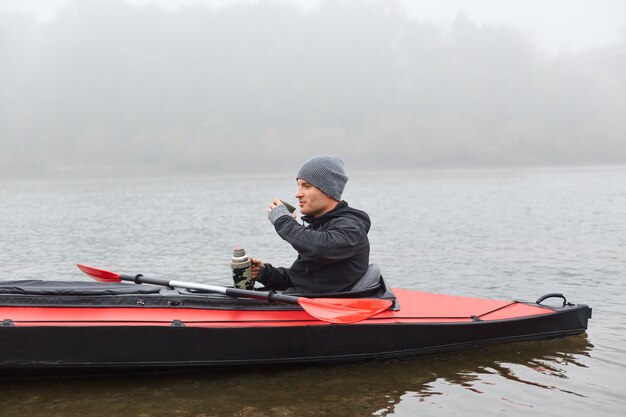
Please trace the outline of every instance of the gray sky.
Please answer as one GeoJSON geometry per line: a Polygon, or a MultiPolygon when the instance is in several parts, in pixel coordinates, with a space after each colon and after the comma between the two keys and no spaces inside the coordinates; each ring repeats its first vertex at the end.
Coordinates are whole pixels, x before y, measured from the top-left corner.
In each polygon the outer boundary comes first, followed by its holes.
{"type": "Polygon", "coordinates": [[[613,44],[626,36],[626,2],[622,0],[492,0],[454,0],[432,1],[413,1],[407,0],[403,2],[411,11],[413,16],[431,18],[439,22],[449,22],[458,11],[463,11],[474,21],[485,23],[499,23],[517,28],[549,53],[555,53],[563,51],[579,51],[613,44]]]}
{"type": "MultiPolygon", "coordinates": [[[[542,52],[553,55],[564,52],[579,52],[615,44],[626,37],[626,1],[621,0],[431,0],[399,0],[414,18],[438,24],[449,25],[461,11],[476,23],[501,24],[514,27],[535,43],[542,52]]],[[[23,11],[34,12],[42,20],[54,18],[57,7],[64,5],[68,0],[0,0],[0,11],[23,11]]],[[[234,3],[255,3],[259,0],[126,0],[126,2],[138,5],[158,4],[163,8],[173,10],[183,5],[202,4],[217,7],[234,3]]],[[[311,8],[320,3],[320,0],[281,0],[299,5],[304,8],[311,8]]]]}

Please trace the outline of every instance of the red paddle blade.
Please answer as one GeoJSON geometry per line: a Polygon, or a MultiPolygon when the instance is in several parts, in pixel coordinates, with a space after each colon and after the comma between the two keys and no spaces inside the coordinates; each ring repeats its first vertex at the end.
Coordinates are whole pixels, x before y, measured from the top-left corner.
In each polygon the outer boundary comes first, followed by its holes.
{"type": "Polygon", "coordinates": [[[108,271],[98,269],[85,265],[77,264],[77,267],[82,271],[93,278],[95,280],[101,282],[121,282],[119,274],[108,271]]]}
{"type": "Polygon", "coordinates": [[[374,299],[338,299],[328,298],[322,299],[318,298],[314,299],[300,297],[298,300],[299,305],[310,315],[320,320],[331,323],[342,324],[346,324],[353,323],[367,319],[376,315],[389,308],[392,304],[392,300],[374,299]]]}

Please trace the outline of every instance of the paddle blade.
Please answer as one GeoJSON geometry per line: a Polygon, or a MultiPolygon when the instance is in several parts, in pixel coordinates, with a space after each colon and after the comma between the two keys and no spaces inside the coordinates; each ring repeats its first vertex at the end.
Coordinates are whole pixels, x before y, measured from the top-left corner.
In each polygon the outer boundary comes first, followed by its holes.
{"type": "Polygon", "coordinates": [[[112,272],[98,269],[85,265],[77,264],[77,267],[82,271],[93,278],[95,280],[101,282],[121,282],[120,275],[112,272]]]}
{"type": "Polygon", "coordinates": [[[389,308],[392,304],[392,300],[374,299],[338,299],[328,298],[322,299],[318,298],[314,299],[299,297],[298,303],[308,314],[320,320],[331,323],[342,324],[349,324],[364,320],[374,316],[389,308]]]}

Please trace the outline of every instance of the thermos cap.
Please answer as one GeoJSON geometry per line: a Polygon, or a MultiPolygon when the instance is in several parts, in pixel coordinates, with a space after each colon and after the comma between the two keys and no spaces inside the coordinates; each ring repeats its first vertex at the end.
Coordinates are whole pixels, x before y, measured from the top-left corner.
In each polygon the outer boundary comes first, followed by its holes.
{"type": "Polygon", "coordinates": [[[246,255],[245,249],[242,246],[238,245],[234,247],[233,252],[233,257],[236,258],[245,257],[246,255]]]}

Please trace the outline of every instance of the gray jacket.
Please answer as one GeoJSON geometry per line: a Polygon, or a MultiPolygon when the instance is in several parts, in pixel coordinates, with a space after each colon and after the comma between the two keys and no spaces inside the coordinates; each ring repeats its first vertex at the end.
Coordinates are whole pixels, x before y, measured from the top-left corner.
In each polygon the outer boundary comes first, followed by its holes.
{"type": "MultiPolygon", "coordinates": [[[[309,226],[301,225],[289,215],[286,209],[275,213],[274,226],[278,234],[293,246],[299,255],[290,268],[274,267],[270,264],[264,264],[259,273],[257,280],[269,289],[282,290],[288,289],[304,294],[314,294],[347,291],[364,275],[368,268],[370,247],[367,235],[371,224],[369,217],[365,212],[350,207],[343,200],[331,211],[317,218],[310,216],[301,217],[309,226]]],[[[283,207],[279,206],[271,213],[283,207]]]]}

